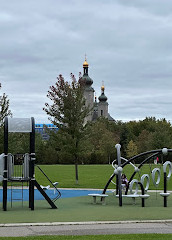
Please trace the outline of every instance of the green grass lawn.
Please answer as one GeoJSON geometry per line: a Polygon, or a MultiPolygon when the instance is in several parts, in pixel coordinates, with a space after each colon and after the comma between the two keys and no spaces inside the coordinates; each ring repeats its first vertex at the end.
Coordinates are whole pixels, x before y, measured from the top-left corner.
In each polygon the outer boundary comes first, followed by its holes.
{"type": "Polygon", "coordinates": [[[0,239],[5,240],[28,240],[26,239],[35,240],[45,240],[43,239],[50,240],[90,240],[128,240],[132,239],[139,240],[154,240],[152,239],[161,240],[168,240],[172,239],[172,234],[127,234],[123,235],[98,235],[74,236],[38,236],[20,237],[0,237],[0,239]]]}
{"type": "MultiPolygon", "coordinates": [[[[108,165],[79,165],[78,170],[79,168],[79,184],[77,185],[75,181],[75,169],[74,165],[42,165],[40,166],[45,172],[48,176],[53,182],[58,181],[59,183],[59,187],[62,188],[84,188],[103,189],[110,177],[113,173],[114,168],[113,170],[112,166],[107,164],[108,165]]],[[[163,175],[162,166],[160,165],[152,165],[150,170],[150,166],[146,163],[141,169],[139,173],[137,173],[135,177],[136,179],[141,175],[145,174],[146,173],[150,175],[151,170],[153,170],[153,168],[157,167],[161,168],[161,181],[159,185],[158,189],[163,189],[163,175]]],[[[37,167],[35,169],[35,173],[37,181],[42,185],[48,185],[49,183],[45,176],[41,173],[37,167]]],[[[128,179],[129,179],[133,172],[133,168],[131,165],[127,165],[124,169],[124,173],[126,174],[128,179]]],[[[172,190],[172,176],[168,183],[168,190],[172,190]]],[[[155,189],[155,186],[153,184],[151,176],[150,177],[150,185],[149,189],[155,189]]],[[[113,188],[115,187],[112,183],[111,185],[110,183],[109,188],[113,188]]],[[[114,180],[115,182],[115,177],[114,180]]]]}
{"type": "MultiPolygon", "coordinates": [[[[76,185],[75,178],[75,166],[73,165],[43,165],[39,166],[41,167],[53,182],[58,181],[59,183],[59,187],[64,188],[104,188],[105,185],[110,176],[113,172],[113,168],[109,165],[80,165],[78,166],[79,172],[79,183],[80,184],[76,185]]],[[[35,172],[36,178],[43,186],[43,184],[47,185],[49,184],[44,175],[40,172],[38,168],[35,168],[35,172]]]]}

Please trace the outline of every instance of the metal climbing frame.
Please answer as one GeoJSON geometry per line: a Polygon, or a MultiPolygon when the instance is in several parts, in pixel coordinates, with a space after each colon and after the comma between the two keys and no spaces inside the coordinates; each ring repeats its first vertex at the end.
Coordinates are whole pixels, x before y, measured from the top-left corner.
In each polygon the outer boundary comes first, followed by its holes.
{"type": "Polygon", "coordinates": [[[13,155],[10,153],[7,158],[8,161],[7,166],[7,170],[8,182],[12,183],[11,184],[11,208],[12,206],[13,201],[21,201],[23,207],[23,195],[24,197],[23,190],[24,182],[28,182],[27,183],[30,181],[29,174],[29,166],[30,156],[28,153],[22,154],[17,154],[13,155]]]}
{"type": "MultiPolygon", "coordinates": [[[[16,186],[14,182],[11,182],[11,209],[12,207],[13,201],[21,201],[22,203],[22,208],[23,206],[23,195],[24,197],[23,190],[23,182],[21,182],[21,186],[20,188],[16,188],[16,186]],[[15,188],[13,188],[14,186],[15,188]]],[[[17,183],[17,187],[19,185],[18,181],[17,183]]]]}
{"type": "MultiPolygon", "coordinates": [[[[3,179],[3,210],[6,211],[7,209],[7,182],[15,183],[14,182],[18,183],[22,183],[22,195],[20,199],[23,201],[23,183],[25,182],[29,184],[29,208],[34,211],[34,187],[36,187],[44,197],[53,209],[57,208],[53,201],[51,200],[35,179],[35,123],[34,118],[10,118],[6,117],[4,124],[4,153],[0,155],[0,180],[3,179]],[[30,133],[30,153],[12,155],[11,153],[8,153],[8,134],[12,132],[19,133],[30,133]],[[3,168],[3,176],[1,175],[2,171],[1,168],[3,168]]],[[[12,194],[11,201],[14,199],[12,194]]]]}
{"type": "MultiPolygon", "coordinates": [[[[128,164],[129,164],[139,158],[144,157],[144,160],[142,160],[138,167],[136,167],[132,175],[129,180],[128,185],[126,189],[125,194],[127,194],[129,187],[129,185],[132,180],[141,167],[151,159],[152,159],[157,156],[160,155],[162,156],[172,152],[172,149],[162,148],[163,149],[152,150],[138,154],[139,155],[134,156],[127,160],[122,164],[121,163],[121,159],[125,159],[121,157],[120,147],[121,148],[120,144],[116,144],[117,154],[117,163],[114,172],[110,177],[104,188],[103,192],[101,193],[105,194],[108,187],[114,177],[116,176],[116,193],[119,193],[119,206],[122,206],[122,198],[121,183],[120,178],[121,180],[121,173],[123,168],[128,164]]],[[[164,207],[168,206],[167,205],[167,192],[166,194],[167,188],[166,184],[167,178],[167,174],[165,170],[164,173],[164,207]]]]}
{"type": "Polygon", "coordinates": [[[3,210],[6,211],[7,209],[7,185],[8,181],[13,182],[11,181],[18,182],[28,182],[29,184],[29,206],[33,211],[34,209],[34,180],[35,182],[34,173],[35,151],[35,122],[33,117],[31,118],[10,118],[6,117],[5,119],[4,126],[4,159],[3,182],[3,210]],[[8,134],[12,132],[19,133],[30,133],[30,150],[29,154],[21,155],[13,155],[8,153],[8,134]]]}
{"type": "Polygon", "coordinates": [[[8,180],[14,181],[16,180],[20,181],[21,180],[29,181],[29,167],[30,155],[27,153],[23,154],[19,154],[11,155],[13,154],[8,154],[7,160],[8,162],[7,166],[8,170],[8,180]]]}

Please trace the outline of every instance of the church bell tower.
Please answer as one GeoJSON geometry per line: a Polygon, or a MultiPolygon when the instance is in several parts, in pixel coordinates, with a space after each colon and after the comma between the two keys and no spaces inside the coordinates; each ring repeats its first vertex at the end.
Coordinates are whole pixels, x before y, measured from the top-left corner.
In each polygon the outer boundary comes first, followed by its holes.
{"type": "MultiPolygon", "coordinates": [[[[93,108],[94,100],[94,89],[92,88],[93,80],[89,77],[88,72],[89,65],[85,56],[85,60],[83,64],[83,75],[80,80],[80,83],[83,85],[84,89],[84,97],[86,101],[86,106],[90,108],[91,109],[93,108]]],[[[86,123],[88,121],[92,121],[92,116],[93,112],[92,110],[86,119],[86,123]]]]}

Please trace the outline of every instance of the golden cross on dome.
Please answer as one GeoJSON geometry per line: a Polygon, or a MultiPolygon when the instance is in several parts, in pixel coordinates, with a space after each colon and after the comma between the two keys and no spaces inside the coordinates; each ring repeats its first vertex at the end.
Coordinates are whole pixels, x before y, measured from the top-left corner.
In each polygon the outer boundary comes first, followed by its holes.
{"type": "Polygon", "coordinates": [[[101,89],[104,94],[104,89],[105,89],[104,85],[104,81],[102,81],[102,84],[101,89]]]}
{"type": "Polygon", "coordinates": [[[87,56],[85,53],[85,61],[83,65],[83,66],[88,67],[87,56]]]}

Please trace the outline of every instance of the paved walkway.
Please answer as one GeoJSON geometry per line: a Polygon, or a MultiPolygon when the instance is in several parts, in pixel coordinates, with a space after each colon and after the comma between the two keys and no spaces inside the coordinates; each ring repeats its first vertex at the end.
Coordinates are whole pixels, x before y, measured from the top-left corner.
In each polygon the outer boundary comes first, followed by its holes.
{"type": "Polygon", "coordinates": [[[132,221],[118,222],[89,222],[67,223],[47,223],[25,224],[0,224],[0,236],[24,236],[47,235],[90,235],[113,234],[124,234],[147,233],[172,233],[172,220],[160,221],[144,221],[136,222],[132,221]]]}

